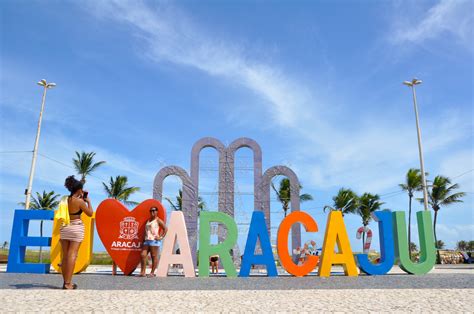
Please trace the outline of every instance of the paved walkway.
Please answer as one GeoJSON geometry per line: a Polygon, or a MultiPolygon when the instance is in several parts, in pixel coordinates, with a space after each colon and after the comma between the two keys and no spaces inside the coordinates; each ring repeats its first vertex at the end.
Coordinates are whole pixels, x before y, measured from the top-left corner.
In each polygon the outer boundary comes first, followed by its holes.
{"type": "Polygon", "coordinates": [[[75,276],[74,281],[78,283],[80,290],[66,291],[59,289],[62,279],[58,274],[35,275],[29,274],[9,274],[0,272],[0,301],[2,305],[2,312],[55,312],[59,311],[74,312],[140,312],[163,311],[181,312],[250,311],[268,312],[281,311],[301,312],[330,311],[360,312],[375,311],[417,312],[425,311],[473,312],[474,308],[474,269],[470,267],[439,267],[427,275],[415,276],[400,273],[396,267],[390,276],[361,276],[354,278],[339,276],[323,278],[312,276],[297,278],[286,276],[275,278],[258,277],[244,278],[184,278],[176,276],[165,278],[142,278],[131,276],[111,276],[98,270],[108,271],[108,267],[92,266],[88,273],[75,276]]]}
{"type": "MultiPolygon", "coordinates": [[[[371,289],[474,289],[474,274],[430,274],[419,276],[404,274],[395,274],[383,276],[369,276],[363,275],[358,277],[334,276],[327,278],[323,278],[315,276],[309,276],[298,278],[288,276],[271,278],[267,277],[233,278],[221,277],[197,278],[185,278],[176,276],[163,278],[145,278],[134,276],[119,276],[88,274],[75,275],[72,280],[79,285],[81,290],[161,290],[176,291],[199,290],[301,290],[371,289]]],[[[58,289],[62,284],[62,277],[58,274],[41,275],[37,274],[9,274],[1,273],[0,278],[0,289],[58,289]]]]}
{"type": "Polygon", "coordinates": [[[245,311],[260,312],[335,312],[382,312],[393,311],[402,313],[411,312],[472,312],[474,307],[473,295],[474,289],[429,289],[425,290],[407,289],[368,290],[364,289],[354,290],[340,289],[342,290],[252,290],[240,291],[232,290],[210,291],[138,291],[124,290],[119,293],[108,291],[79,290],[75,291],[47,290],[0,290],[0,301],[2,305],[2,311],[23,312],[103,312],[110,313],[138,312],[142,313],[158,311],[175,312],[241,312],[245,311]]]}

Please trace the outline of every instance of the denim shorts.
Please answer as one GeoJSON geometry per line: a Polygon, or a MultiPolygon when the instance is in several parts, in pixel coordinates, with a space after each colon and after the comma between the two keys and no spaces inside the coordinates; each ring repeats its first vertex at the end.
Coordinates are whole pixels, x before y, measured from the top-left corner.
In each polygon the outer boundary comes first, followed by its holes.
{"type": "Polygon", "coordinates": [[[160,246],[161,242],[161,240],[145,240],[143,245],[146,246],[160,246]]]}

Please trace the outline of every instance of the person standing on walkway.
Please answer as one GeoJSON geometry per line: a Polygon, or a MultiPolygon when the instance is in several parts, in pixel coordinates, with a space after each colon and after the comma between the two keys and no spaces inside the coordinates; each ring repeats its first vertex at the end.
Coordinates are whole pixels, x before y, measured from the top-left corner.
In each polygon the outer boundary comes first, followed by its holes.
{"type": "Polygon", "coordinates": [[[61,271],[63,278],[63,289],[76,289],[77,285],[72,283],[72,278],[75,266],[78,250],[84,238],[84,225],[81,219],[81,214],[84,213],[90,217],[93,215],[93,209],[90,200],[88,196],[88,192],[83,190],[83,183],[72,176],[68,176],[65,181],[65,187],[69,190],[70,194],[67,199],[69,217],[70,219],[69,224],[65,224],[60,227],[60,239],[63,255],[61,266],[61,271]]]}
{"type": "Polygon", "coordinates": [[[216,273],[216,274],[218,273],[219,259],[219,255],[214,255],[210,256],[210,262],[211,272],[212,274],[216,273]]]}
{"type": "Polygon", "coordinates": [[[147,220],[145,228],[145,240],[143,244],[143,248],[141,252],[141,268],[140,277],[144,277],[146,273],[146,260],[149,253],[151,254],[152,262],[152,269],[148,277],[155,277],[155,271],[157,267],[158,261],[159,248],[161,241],[167,233],[167,228],[163,221],[158,217],[158,210],[155,206],[150,209],[150,218],[147,220]],[[160,232],[161,228],[164,231],[160,232]]]}

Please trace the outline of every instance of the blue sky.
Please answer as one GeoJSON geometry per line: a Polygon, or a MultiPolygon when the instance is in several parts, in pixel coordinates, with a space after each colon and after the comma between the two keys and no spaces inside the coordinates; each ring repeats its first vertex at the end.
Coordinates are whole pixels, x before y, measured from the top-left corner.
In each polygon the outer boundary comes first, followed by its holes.
{"type": "MultiPolygon", "coordinates": [[[[213,136],[228,144],[238,137],[251,137],[261,144],[263,152],[263,169],[280,164],[289,166],[298,174],[306,193],[313,194],[314,200],[301,206],[318,221],[320,233],[304,235],[304,240],[314,238],[321,245],[326,222],[322,209],[340,187],[349,187],[358,192],[378,193],[389,210],[407,210],[408,198],[398,187],[408,169],[419,165],[414,114],[410,90],[400,83],[416,76],[424,81],[417,89],[426,166],[431,178],[438,174],[452,177],[467,194],[463,203],[440,209],[438,235],[451,249],[457,240],[472,240],[474,236],[473,198],[473,3],[468,1],[296,1],[198,1],[176,2],[172,1],[28,2],[2,1],[0,146],[0,241],[10,240],[13,211],[24,197],[32,154],[14,151],[32,151],[42,91],[36,82],[43,78],[57,83],[57,87],[48,92],[33,191],[53,190],[64,195],[63,178],[74,173],[71,162],[75,150],[96,151],[98,160],[108,161],[87,182],[95,207],[105,198],[101,183],[111,176],[127,175],[131,184],[142,189],[133,198],[137,201],[151,198],[153,176],[165,165],[178,165],[189,170],[191,146],[201,137],[213,136]]],[[[239,244],[244,245],[252,206],[252,171],[238,170],[236,188],[242,194],[235,199],[236,219],[239,224],[239,244]]],[[[200,189],[210,209],[216,209],[217,171],[201,170],[200,189]]],[[[345,218],[354,251],[361,250],[361,241],[355,238],[356,229],[361,225],[359,216],[349,215],[345,218]]],[[[212,168],[217,166],[217,155],[211,148],[202,151],[202,165],[212,168]]],[[[273,238],[282,215],[278,202],[272,202],[273,238]]],[[[241,168],[251,167],[249,150],[243,149],[236,155],[241,168]]],[[[165,195],[177,194],[180,182],[170,177],[166,182],[165,195]]],[[[94,249],[104,250],[97,236],[94,249]]],[[[423,209],[420,204],[414,203],[414,211],[423,209]]],[[[376,236],[372,245],[379,248],[376,236]]],[[[33,223],[32,234],[38,231],[33,223]]]]}

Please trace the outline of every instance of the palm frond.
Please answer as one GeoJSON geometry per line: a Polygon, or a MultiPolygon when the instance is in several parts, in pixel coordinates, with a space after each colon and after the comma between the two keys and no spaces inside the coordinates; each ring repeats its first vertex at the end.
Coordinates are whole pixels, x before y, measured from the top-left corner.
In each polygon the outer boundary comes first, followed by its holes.
{"type": "Polygon", "coordinates": [[[99,167],[105,163],[105,161],[94,162],[94,158],[96,154],[95,152],[91,152],[87,153],[83,151],[82,150],[80,154],[77,150],[75,153],[77,158],[73,158],[73,163],[74,167],[78,174],[82,176],[82,177],[81,181],[85,182],[85,179],[87,175],[89,175],[99,167]]]}
{"type": "Polygon", "coordinates": [[[429,200],[428,198],[429,203],[434,211],[438,211],[442,206],[448,206],[455,203],[464,202],[460,199],[465,196],[465,192],[458,192],[454,193],[454,190],[458,190],[459,186],[458,184],[451,184],[451,180],[450,178],[439,175],[434,178],[433,183],[430,190],[428,194],[429,200]]]}
{"type": "Polygon", "coordinates": [[[384,203],[380,201],[380,197],[376,194],[374,195],[370,193],[364,193],[359,199],[358,205],[356,209],[356,211],[361,218],[362,218],[362,222],[364,226],[368,225],[372,218],[371,214],[375,211],[380,209],[381,207],[384,203]]]}
{"type": "Polygon", "coordinates": [[[106,163],[105,161],[101,161],[94,163],[89,169],[89,173],[93,172],[95,170],[100,166],[106,163]]]}
{"type": "Polygon", "coordinates": [[[128,200],[132,194],[133,194],[141,189],[138,187],[128,187],[128,178],[125,176],[119,176],[114,177],[110,177],[109,183],[107,184],[103,182],[104,189],[109,198],[113,198],[121,201],[127,204],[132,205],[136,205],[137,203],[128,200]]]}
{"type": "Polygon", "coordinates": [[[333,197],[333,205],[332,207],[338,210],[341,210],[344,214],[349,213],[354,213],[356,209],[358,201],[358,197],[357,194],[350,189],[342,188],[340,188],[336,196],[333,197]]]}
{"type": "Polygon", "coordinates": [[[279,192],[276,188],[273,182],[271,184],[272,189],[274,190],[278,197],[279,193],[279,192]]]}
{"type": "Polygon", "coordinates": [[[313,199],[312,195],[306,193],[301,195],[300,196],[300,200],[301,202],[313,200],[313,199]]]}
{"type": "Polygon", "coordinates": [[[102,182],[104,189],[104,190],[109,197],[112,195],[112,192],[108,185],[103,182],[102,182]]]}
{"type": "Polygon", "coordinates": [[[198,200],[198,207],[201,211],[205,210],[206,206],[207,206],[205,202],[203,201],[201,197],[199,197],[198,200]]]}
{"type": "Polygon", "coordinates": [[[440,204],[441,205],[446,206],[450,205],[454,203],[459,203],[464,201],[460,199],[466,195],[466,193],[464,192],[457,192],[446,197],[440,204]]]}
{"type": "MultiPolygon", "coordinates": [[[[59,204],[59,200],[57,199],[61,196],[53,191],[48,192],[44,191],[43,191],[42,194],[36,192],[36,197],[32,195],[31,199],[30,204],[28,209],[37,209],[52,210],[56,209],[59,204]]],[[[21,204],[22,206],[26,206],[24,202],[22,202],[18,204],[21,204]]]]}
{"type": "Polygon", "coordinates": [[[168,201],[168,202],[172,208],[176,211],[181,210],[181,209],[176,206],[171,200],[170,198],[166,197],[165,196],[165,200],[168,201]]]}
{"type": "Polygon", "coordinates": [[[408,185],[404,184],[399,184],[399,187],[404,191],[408,190],[408,185]]]}

